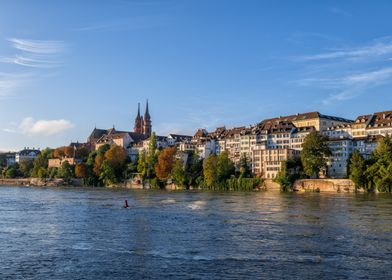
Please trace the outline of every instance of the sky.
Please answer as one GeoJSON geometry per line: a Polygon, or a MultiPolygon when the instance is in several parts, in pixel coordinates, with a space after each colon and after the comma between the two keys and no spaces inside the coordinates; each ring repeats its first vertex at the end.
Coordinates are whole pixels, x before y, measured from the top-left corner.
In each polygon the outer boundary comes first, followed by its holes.
{"type": "Polygon", "coordinates": [[[193,134],[198,127],[211,130],[219,126],[231,127],[255,124],[266,118],[311,111],[353,119],[359,115],[392,109],[392,30],[392,1],[354,1],[206,0],[119,0],[101,1],[95,0],[39,1],[0,0],[0,150],[17,150],[27,147],[55,147],[67,145],[72,141],[84,142],[94,127],[132,131],[139,101],[143,109],[148,98],[153,128],[159,136],[171,133],[193,134]]]}

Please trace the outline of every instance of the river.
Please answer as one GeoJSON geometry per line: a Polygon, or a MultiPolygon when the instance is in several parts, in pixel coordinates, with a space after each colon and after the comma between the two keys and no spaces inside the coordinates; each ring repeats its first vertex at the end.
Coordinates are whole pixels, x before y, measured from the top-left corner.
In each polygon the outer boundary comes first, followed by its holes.
{"type": "Polygon", "coordinates": [[[392,199],[391,195],[339,194],[259,192],[255,193],[225,192],[206,192],[135,190],[118,190],[83,188],[43,188],[2,186],[0,190],[0,279],[234,279],[392,279],[392,199]],[[129,204],[129,209],[123,208],[125,198],[129,204]]]}

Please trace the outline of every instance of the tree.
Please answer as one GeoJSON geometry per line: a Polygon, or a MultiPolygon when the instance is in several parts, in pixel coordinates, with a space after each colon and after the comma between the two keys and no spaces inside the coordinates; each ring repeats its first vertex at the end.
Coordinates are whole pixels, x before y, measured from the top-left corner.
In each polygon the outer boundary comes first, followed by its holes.
{"type": "Polygon", "coordinates": [[[75,152],[74,147],[69,146],[65,146],[64,148],[63,146],[63,152],[64,150],[65,157],[71,158],[74,157],[75,152]]]}
{"type": "Polygon", "coordinates": [[[121,147],[116,145],[114,145],[110,147],[110,149],[105,152],[104,157],[106,161],[107,159],[108,164],[117,172],[115,173],[121,173],[121,172],[124,168],[128,157],[127,153],[124,148],[121,147]]]}
{"type": "Polygon", "coordinates": [[[65,155],[63,147],[59,147],[59,148],[54,149],[53,153],[53,157],[56,158],[63,158],[65,155]]]}
{"type": "Polygon", "coordinates": [[[241,156],[240,161],[240,165],[239,163],[240,169],[239,167],[240,174],[240,178],[250,177],[249,176],[251,175],[251,171],[249,167],[249,164],[248,159],[245,153],[244,152],[241,156]]]}
{"type": "Polygon", "coordinates": [[[104,155],[98,154],[97,154],[94,160],[94,162],[93,171],[96,176],[99,177],[101,173],[101,167],[104,160],[104,155]]]}
{"type": "Polygon", "coordinates": [[[187,180],[187,183],[191,186],[199,186],[199,183],[203,181],[203,162],[200,158],[196,151],[192,153],[189,153],[187,157],[187,161],[185,167],[185,172],[187,180]]]}
{"type": "Polygon", "coordinates": [[[218,173],[218,157],[215,155],[209,155],[204,161],[203,171],[204,179],[205,183],[207,187],[212,187],[216,184],[217,184],[219,180],[218,173]]]}
{"type": "Polygon", "coordinates": [[[371,157],[371,163],[367,169],[366,174],[368,182],[366,190],[370,191],[376,189],[381,192],[392,192],[392,136],[386,136],[379,142],[371,157]]]}
{"type": "Polygon", "coordinates": [[[57,177],[59,178],[63,178],[64,180],[64,181],[68,182],[73,176],[72,166],[70,165],[68,161],[64,161],[58,171],[57,177]]]}
{"type": "Polygon", "coordinates": [[[146,176],[147,178],[151,178],[155,177],[155,166],[157,162],[158,154],[157,148],[156,137],[155,132],[153,132],[150,138],[150,139],[146,161],[147,165],[146,166],[146,176]]]}
{"type": "Polygon", "coordinates": [[[147,167],[146,154],[144,150],[140,153],[138,160],[138,164],[137,169],[141,176],[143,180],[146,179],[147,175],[147,167]]]}
{"type": "Polygon", "coordinates": [[[105,185],[110,185],[114,184],[118,182],[118,179],[116,175],[115,169],[111,166],[107,160],[104,160],[102,164],[102,168],[99,179],[100,178],[103,181],[105,185]]]}
{"type": "Polygon", "coordinates": [[[16,178],[18,175],[18,171],[15,165],[8,167],[5,172],[5,177],[8,178],[16,178]]]}
{"type": "Polygon", "coordinates": [[[31,160],[21,160],[19,164],[19,169],[23,177],[29,177],[32,170],[33,170],[34,166],[33,161],[31,160]]]}
{"type": "Polygon", "coordinates": [[[228,152],[224,151],[225,152],[220,153],[218,157],[217,166],[217,178],[219,182],[224,182],[232,176],[230,175],[234,175],[235,171],[235,167],[233,162],[229,159],[228,152]]]}
{"type": "Polygon", "coordinates": [[[125,170],[123,172],[123,177],[124,179],[128,179],[132,178],[133,174],[136,173],[137,173],[137,164],[135,162],[131,162],[127,164],[125,170]]]}
{"type": "Polygon", "coordinates": [[[87,165],[84,163],[80,163],[75,166],[75,176],[78,178],[82,178],[84,179],[88,177],[88,172],[87,165]]]}
{"type": "Polygon", "coordinates": [[[313,176],[317,177],[320,171],[327,166],[327,162],[326,158],[332,154],[327,145],[327,140],[329,139],[322,135],[317,132],[311,132],[305,137],[301,154],[301,159],[303,166],[305,174],[309,176],[313,176]]]}
{"type": "Polygon", "coordinates": [[[274,180],[272,180],[280,185],[280,190],[285,192],[290,190],[292,187],[293,181],[292,183],[291,177],[288,171],[286,163],[283,163],[281,168],[274,180]]]}
{"type": "Polygon", "coordinates": [[[157,162],[155,166],[155,171],[158,178],[159,179],[163,181],[163,180],[167,180],[171,172],[175,162],[175,156],[177,151],[176,147],[170,147],[162,150],[159,154],[157,162]]]}
{"type": "Polygon", "coordinates": [[[362,188],[366,188],[367,186],[366,169],[367,169],[365,161],[363,157],[358,151],[354,151],[350,156],[348,170],[349,168],[349,177],[353,182],[355,185],[356,189],[362,188]]]}
{"type": "Polygon", "coordinates": [[[184,168],[184,164],[182,160],[180,159],[178,159],[176,160],[171,172],[171,175],[175,183],[178,187],[182,188],[186,187],[187,180],[186,175],[184,168]]]}
{"type": "Polygon", "coordinates": [[[76,149],[75,154],[76,158],[83,160],[87,160],[89,155],[89,151],[86,147],[82,146],[82,147],[76,149]]]}
{"type": "Polygon", "coordinates": [[[38,155],[34,160],[34,166],[32,171],[31,174],[32,177],[45,178],[47,175],[48,159],[53,158],[53,150],[49,148],[44,148],[38,155]]]}

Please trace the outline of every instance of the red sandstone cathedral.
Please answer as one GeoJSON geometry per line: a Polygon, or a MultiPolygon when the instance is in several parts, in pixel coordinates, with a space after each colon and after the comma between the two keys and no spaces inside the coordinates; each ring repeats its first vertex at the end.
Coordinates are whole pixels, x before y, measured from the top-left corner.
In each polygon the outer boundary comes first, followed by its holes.
{"type": "Polygon", "coordinates": [[[149,112],[148,101],[147,99],[146,107],[144,115],[144,117],[141,116],[140,111],[140,103],[138,103],[138,113],[136,119],[135,118],[134,132],[145,135],[145,136],[150,137],[152,129],[151,120],[151,118],[149,112]]]}

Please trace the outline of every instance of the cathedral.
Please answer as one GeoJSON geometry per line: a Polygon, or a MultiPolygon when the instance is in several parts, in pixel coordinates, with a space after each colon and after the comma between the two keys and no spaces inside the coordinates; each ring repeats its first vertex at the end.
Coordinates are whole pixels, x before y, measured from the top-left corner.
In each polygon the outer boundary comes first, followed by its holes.
{"type": "Polygon", "coordinates": [[[149,112],[148,100],[147,99],[146,107],[144,115],[144,118],[140,113],[140,102],[138,105],[138,111],[137,116],[135,120],[134,131],[136,133],[145,135],[146,137],[150,137],[152,130],[151,118],[149,112]]]}

